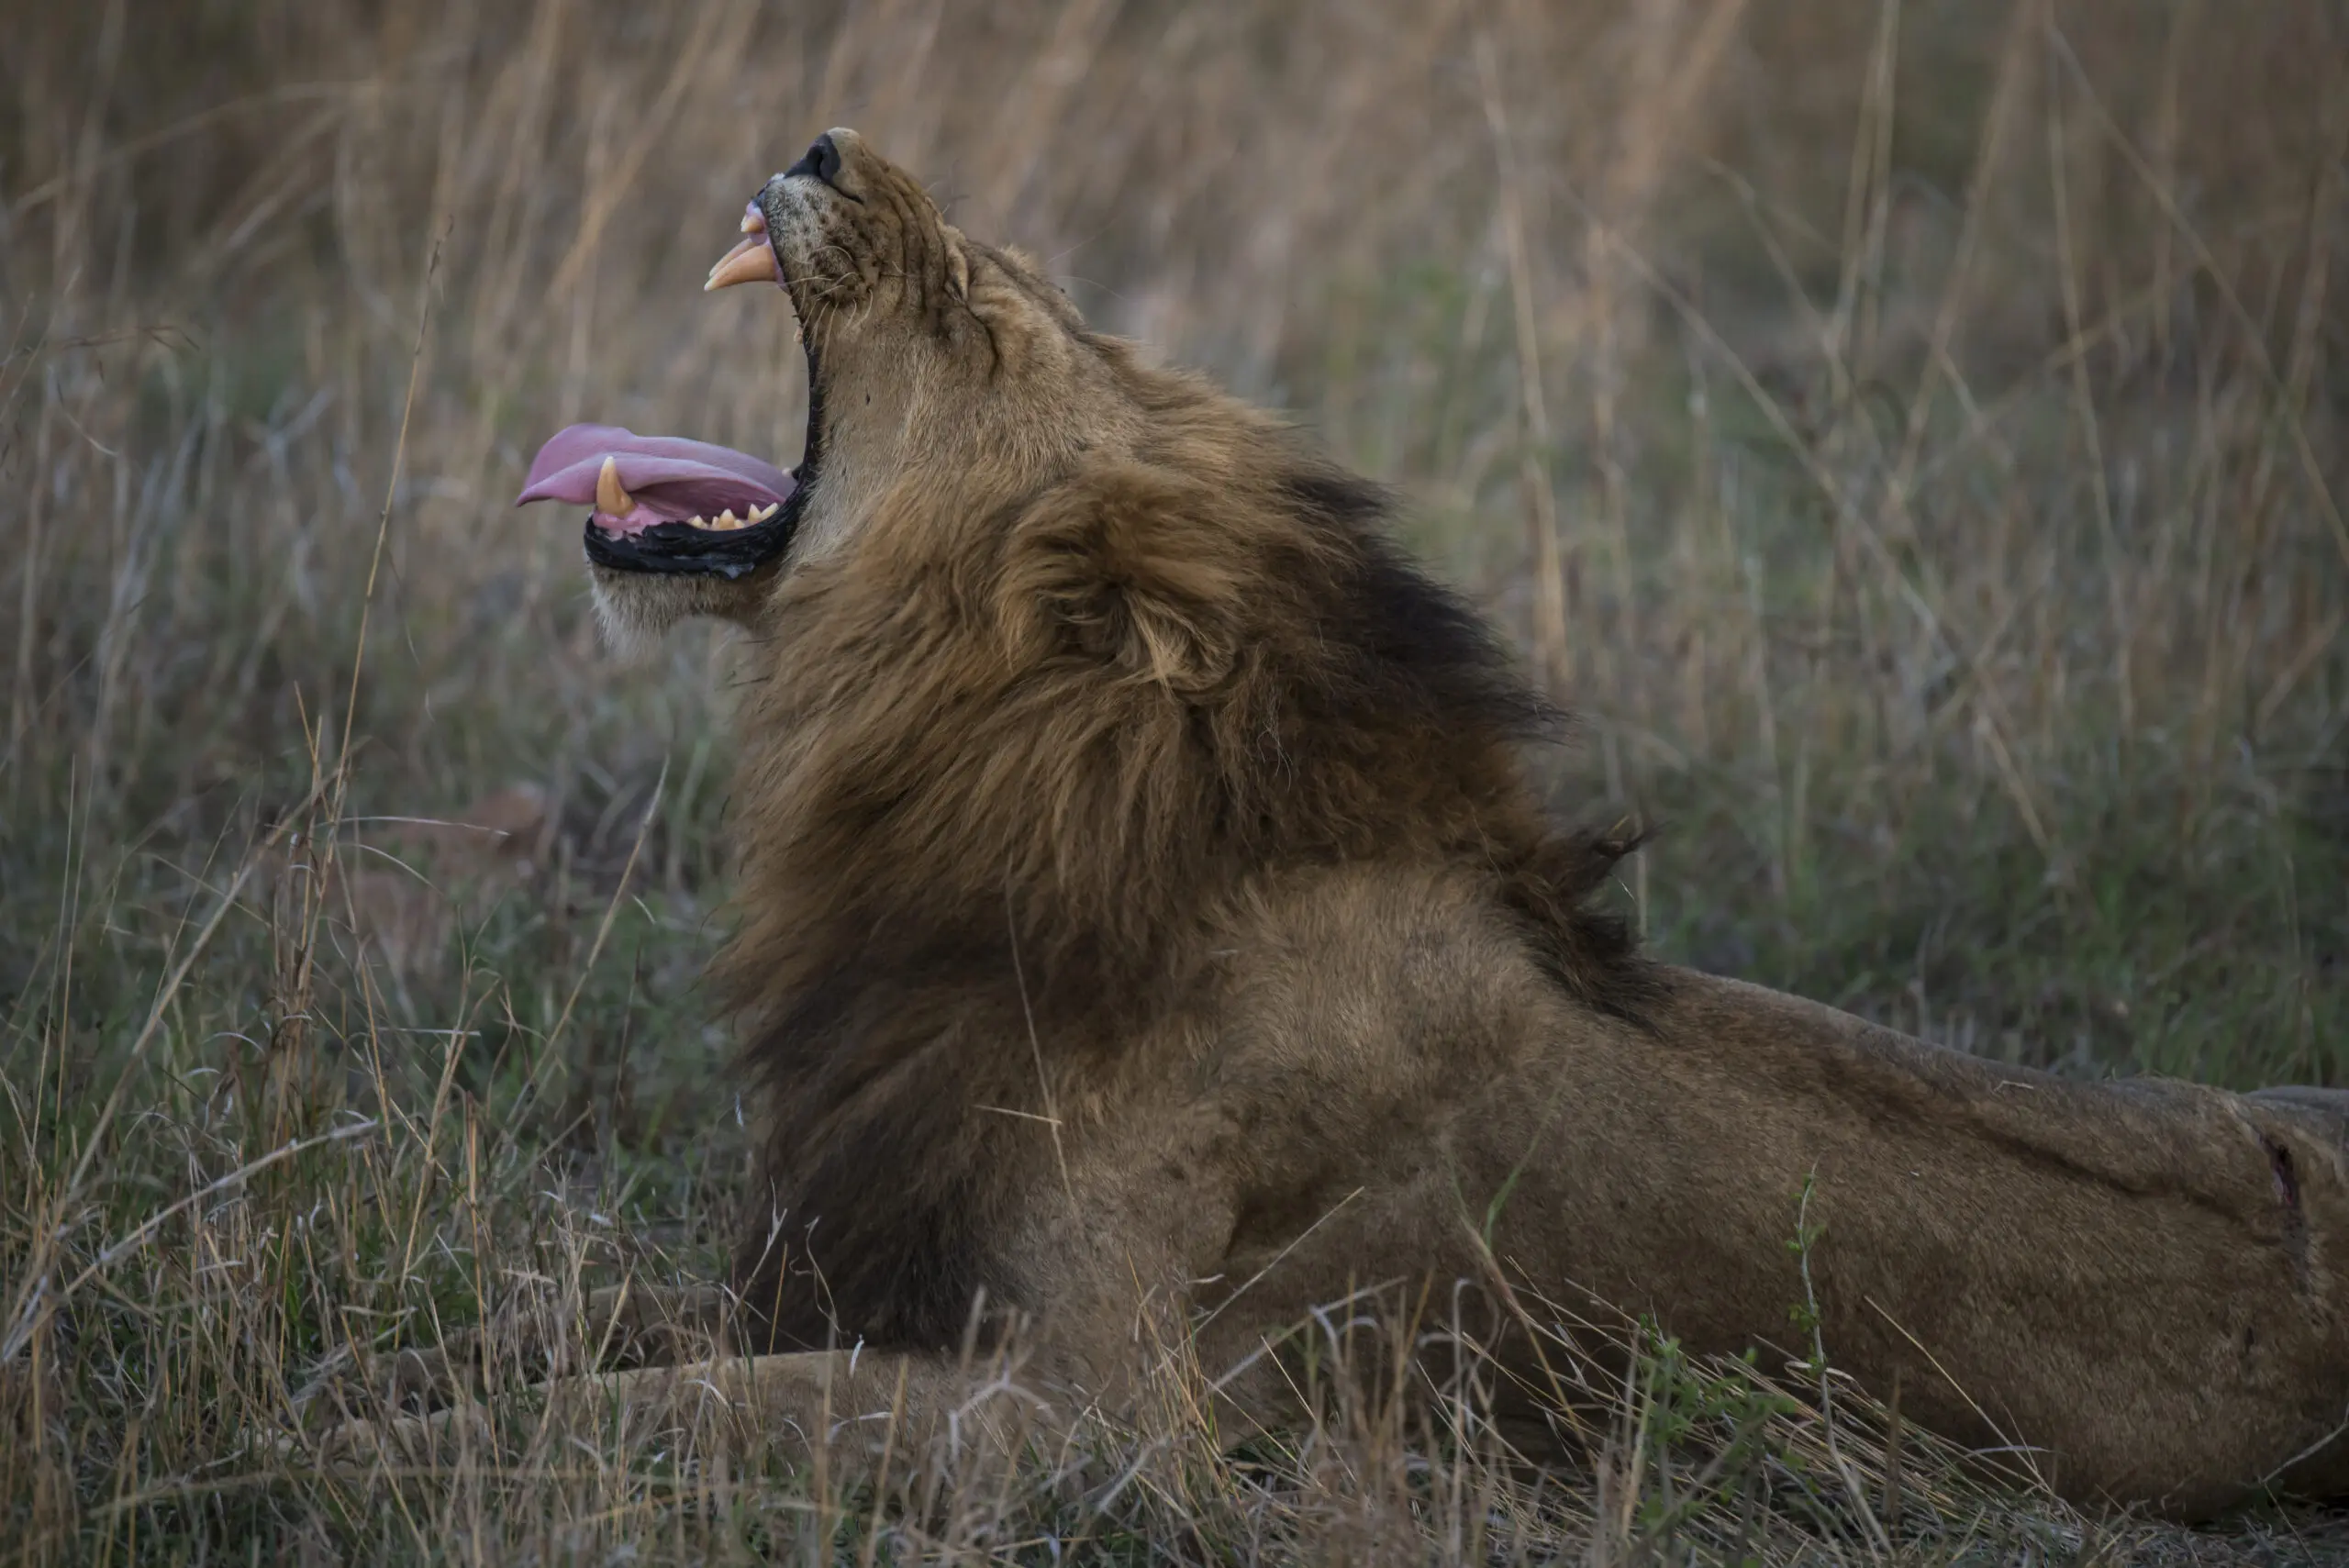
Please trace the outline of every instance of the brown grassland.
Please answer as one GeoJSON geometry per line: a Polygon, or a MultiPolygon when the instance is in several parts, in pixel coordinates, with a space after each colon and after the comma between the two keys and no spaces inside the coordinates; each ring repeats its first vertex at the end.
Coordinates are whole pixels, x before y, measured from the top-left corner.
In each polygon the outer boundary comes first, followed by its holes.
{"type": "MultiPolygon", "coordinates": [[[[1563,812],[1653,824],[1620,898],[1666,956],[1808,994],[1954,1047],[2073,1073],[2349,1084],[2349,15],[2329,0],[872,0],[866,6],[231,0],[13,4],[0,25],[0,1557],[123,1561],[1497,1562],[2349,1562],[2349,1518],[2278,1504],[2199,1531],[2074,1513],[2034,1485],[2028,1455],[1959,1456],[1851,1393],[1792,1298],[1787,1354],[1702,1363],[1640,1324],[1586,1470],[1537,1475],[1373,1400],[1330,1397],[1308,1429],[1221,1453],[1175,1374],[1152,1418],[1000,1470],[914,1464],[855,1486],[755,1449],[689,1463],[630,1440],[537,1428],[518,1403],[491,1446],[435,1467],[325,1472],[280,1437],[369,1396],[341,1375],[356,1357],[484,1326],[494,1374],[516,1382],[588,1359],[580,1303],[596,1285],[718,1279],[749,1154],[727,1037],[698,976],[726,922],[729,644],[703,629],[630,666],[598,647],[573,517],[508,509],[536,442],[584,417],[796,458],[806,386],[788,314],[764,291],[698,292],[746,197],[826,125],[852,124],[932,185],[957,224],[1042,255],[1091,317],[1285,410],[1407,499],[1408,543],[1498,620],[1582,721],[1576,747],[1545,762],[1563,812]]],[[[1341,1311],[1314,1328],[1334,1358],[1369,1342],[1341,1311]]],[[[1817,1240],[1787,1193],[1786,1243],[1817,1240]]]]}

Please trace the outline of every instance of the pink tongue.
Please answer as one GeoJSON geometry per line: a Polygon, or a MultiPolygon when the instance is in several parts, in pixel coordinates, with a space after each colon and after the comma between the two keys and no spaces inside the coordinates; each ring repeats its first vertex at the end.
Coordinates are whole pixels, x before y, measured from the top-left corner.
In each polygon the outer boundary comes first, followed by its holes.
{"type": "Polygon", "coordinates": [[[787,499],[796,485],[789,474],[761,460],[729,448],[683,438],[639,436],[616,425],[576,424],[550,438],[534,459],[517,505],[544,500],[595,506],[606,459],[614,460],[618,478],[634,504],[625,515],[608,515],[598,507],[596,519],[616,531],[631,532],[662,522],[716,517],[729,508],[740,517],[787,499]]]}

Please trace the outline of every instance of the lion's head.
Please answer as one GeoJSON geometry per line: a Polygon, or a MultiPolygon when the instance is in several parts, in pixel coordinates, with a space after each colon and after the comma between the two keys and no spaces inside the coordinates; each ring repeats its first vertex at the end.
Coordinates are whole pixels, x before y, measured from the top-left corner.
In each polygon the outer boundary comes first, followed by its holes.
{"type": "Polygon", "coordinates": [[[521,497],[595,504],[584,539],[606,624],[623,643],[642,641],[686,617],[706,614],[756,627],[767,610],[780,569],[837,552],[896,492],[928,484],[952,490],[963,506],[993,504],[1044,481],[1078,453],[1130,447],[1148,417],[1119,393],[1120,346],[1090,333],[1073,304],[1023,255],[974,242],[950,223],[916,180],[873,151],[852,129],[821,135],[794,166],[770,178],[744,212],[742,241],[712,269],[707,289],[770,280],[785,289],[798,319],[808,374],[808,415],[802,462],[787,475],[757,459],[703,442],[641,437],[611,426],[575,426],[546,444],[521,497]]]}

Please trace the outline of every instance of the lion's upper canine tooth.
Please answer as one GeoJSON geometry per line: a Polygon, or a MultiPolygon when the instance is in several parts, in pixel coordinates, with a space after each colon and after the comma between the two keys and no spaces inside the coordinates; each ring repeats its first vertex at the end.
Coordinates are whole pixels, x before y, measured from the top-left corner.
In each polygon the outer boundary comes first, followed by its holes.
{"type": "Polygon", "coordinates": [[[635,503],[622,486],[618,473],[616,457],[607,455],[599,472],[596,487],[596,505],[598,511],[613,517],[624,517],[634,508],[635,503]]]}
{"type": "Polygon", "coordinates": [[[714,264],[705,283],[705,292],[747,283],[774,281],[775,277],[774,262],[762,233],[740,240],[714,264]]]}
{"type": "Polygon", "coordinates": [[[765,228],[763,217],[754,206],[746,210],[740,230],[744,235],[764,234],[765,228]]]}

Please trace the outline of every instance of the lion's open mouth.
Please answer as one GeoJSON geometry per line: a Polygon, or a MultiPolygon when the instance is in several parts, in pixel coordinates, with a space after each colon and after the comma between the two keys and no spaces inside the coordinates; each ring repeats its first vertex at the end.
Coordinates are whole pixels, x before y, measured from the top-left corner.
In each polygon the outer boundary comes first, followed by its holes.
{"type": "MultiPolygon", "coordinates": [[[[640,436],[621,427],[596,424],[571,425],[546,441],[532,462],[518,505],[551,499],[592,506],[584,542],[591,562],[616,570],[741,577],[782,553],[796,527],[817,451],[817,402],[811,357],[810,415],[806,455],[797,470],[788,473],[758,458],[716,444],[679,437],[640,436]]],[[[744,240],[712,270],[710,286],[782,275],[755,206],[743,219],[744,240]]]]}
{"type": "Polygon", "coordinates": [[[551,499],[592,506],[584,535],[587,554],[598,564],[624,570],[743,575],[782,551],[796,526],[802,479],[748,454],[718,445],[676,437],[640,436],[618,426],[583,424],[568,427],[545,443],[534,460],[518,504],[551,499]]]}

